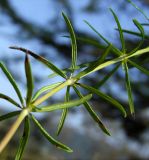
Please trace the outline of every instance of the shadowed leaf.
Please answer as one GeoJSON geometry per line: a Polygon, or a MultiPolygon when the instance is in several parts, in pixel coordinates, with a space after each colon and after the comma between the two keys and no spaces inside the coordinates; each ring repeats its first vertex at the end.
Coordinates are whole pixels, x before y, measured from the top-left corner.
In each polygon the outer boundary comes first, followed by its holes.
{"type": "Polygon", "coordinates": [[[68,152],[73,152],[70,148],[58,141],[53,138],[42,126],[32,114],[31,117],[33,121],[39,129],[40,131],[48,141],[57,147],[64,150],[68,152]]]}
{"type": "Polygon", "coordinates": [[[129,103],[130,111],[131,114],[134,115],[134,105],[132,93],[131,88],[130,80],[129,79],[128,68],[127,63],[124,63],[123,66],[124,66],[125,74],[126,90],[127,89],[129,103]]]}
{"type": "Polygon", "coordinates": [[[27,54],[26,53],[25,62],[25,70],[27,83],[27,87],[26,102],[27,107],[30,103],[32,98],[32,97],[34,85],[32,73],[30,64],[29,59],[27,54]]]}
{"type": "Polygon", "coordinates": [[[1,93],[0,94],[0,98],[5,100],[18,107],[21,108],[21,106],[11,98],[8,96],[1,93]]]}
{"type": "Polygon", "coordinates": [[[28,116],[25,118],[24,129],[24,131],[22,136],[20,140],[19,146],[15,157],[15,160],[21,160],[25,149],[25,147],[27,143],[29,137],[30,131],[30,124],[28,116]]]}
{"type": "Polygon", "coordinates": [[[127,115],[125,110],[123,106],[116,100],[109,96],[94,88],[90,86],[83,84],[77,84],[83,88],[87,89],[88,90],[93,94],[95,94],[99,96],[101,98],[105,100],[114,106],[119,109],[124,116],[125,118],[126,116],[127,115]]]}
{"type": "Polygon", "coordinates": [[[112,75],[117,71],[121,64],[116,65],[107,75],[106,73],[106,75],[103,79],[96,83],[97,84],[93,87],[98,88],[99,88],[108,80],[109,80],[112,75]]]}
{"type": "Polygon", "coordinates": [[[129,63],[138,69],[145,74],[149,76],[149,70],[146,69],[136,63],[132,61],[130,61],[128,60],[129,63]]]}
{"type": "MultiPolygon", "coordinates": [[[[59,121],[57,132],[57,135],[59,135],[64,125],[65,121],[68,111],[67,107],[66,109],[63,109],[60,120],[59,121]]],[[[65,102],[68,102],[69,101],[70,93],[69,95],[70,90],[70,86],[68,86],[66,92],[65,98],[65,102]]]]}
{"type": "Polygon", "coordinates": [[[2,70],[8,79],[9,81],[12,85],[12,86],[16,92],[21,103],[23,106],[23,99],[21,95],[21,93],[14,79],[11,74],[6,67],[2,62],[0,62],[0,66],[2,70]]]}
{"type": "Polygon", "coordinates": [[[126,51],[125,42],[122,29],[118,18],[117,16],[111,8],[110,9],[110,10],[112,13],[117,24],[120,37],[120,39],[122,47],[122,54],[125,54],[126,51]]]}
{"type": "Polygon", "coordinates": [[[72,62],[71,66],[73,70],[74,73],[74,71],[76,66],[77,60],[77,45],[76,38],[73,28],[69,19],[63,12],[62,14],[64,19],[66,23],[69,30],[71,40],[72,52],[72,62]]]}
{"type": "MultiPolygon", "coordinates": [[[[95,111],[93,110],[91,106],[88,102],[84,102],[83,104],[86,109],[92,118],[98,125],[102,130],[104,133],[110,136],[110,133],[106,127],[101,120],[97,115],[95,111]]],[[[73,87],[74,89],[77,94],[80,98],[83,98],[83,96],[78,89],[74,86],[73,87]]]]}
{"type": "Polygon", "coordinates": [[[8,113],[0,116],[0,121],[2,121],[13,117],[18,115],[20,112],[21,111],[14,111],[9,113],[8,113]]]}

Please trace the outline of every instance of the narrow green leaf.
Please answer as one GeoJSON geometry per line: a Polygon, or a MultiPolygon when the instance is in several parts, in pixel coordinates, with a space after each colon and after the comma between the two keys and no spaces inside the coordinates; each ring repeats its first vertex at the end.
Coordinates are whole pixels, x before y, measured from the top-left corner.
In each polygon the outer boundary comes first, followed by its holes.
{"type": "Polygon", "coordinates": [[[52,70],[52,71],[56,73],[62,77],[66,79],[67,79],[67,76],[57,67],[52,63],[46,59],[41,56],[40,56],[36,54],[31,51],[24,48],[15,46],[8,47],[11,49],[19,50],[25,53],[26,54],[32,55],[31,56],[39,61],[45,65],[52,70]]]}
{"type": "Polygon", "coordinates": [[[77,45],[76,38],[73,28],[69,19],[63,12],[62,14],[64,19],[69,30],[71,40],[72,52],[72,62],[71,66],[73,70],[73,73],[77,62],[77,45]]]}
{"type": "MultiPolygon", "coordinates": [[[[110,132],[109,131],[103,123],[96,113],[92,108],[90,104],[88,102],[84,102],[83,104],[86,109],[92,118],[98,125],[102,130],[104,133],[110,136],[110,132]]],[[[83,96],[78,89],[74,86],[73,87],[74,89],[77,94],[80,98],[83,98],[83,96]]]]}
{"type": "Polygon", "coordinates": [[[139,30],[141,34],[142,39],[136,48],[131,51],[131,53],[133,53],[137,51],[138,49],[139,51],[139,49],[142,45],[144,41],[145,34],[144,29],[140,23],[135,19],[134,18],[133,22],[139,30]]]}
{"type": "Polygon", "coordinates": [[[109,80],[112,75],[117,71],[121,64],[116,65],[101,81],[97,82],[97,85],[96,83],[95,88],[99,88],[108,80],[109,80]]]}
{"type": "Polygon", "coordinates": [[[21,93],[14,79],[11,74],[6,67],[1,61],[0,63],[0,67],[6,76],[9,81],[13,87],[16,93],[17,94],[20,101],[23,106],[23,99],[21,95],[21,93]]]}
{"type": "Polygon", "coordinates": [[[117,24],[119,33],[122,46],[122,54],[125,54],[126,51],[125,42],[122,29],[118,18],[114,11],[110,8],[110,10],[112,13],[117,24]]]}
{"type": "Polygon", "coordinates": [[[13,117],[18,115],[20,112],[21,111],[14,111],[9,113],[8,113],[0,116],[0,121],[2,121],[13,117]]]}
{"type": "Polygon", "coordinates": [[[116,100],[111,97],[96,89],[90,86],[84,84],[80,84],[80,82],[78,85],[88,90],[92,93],[93,93],[97,95],[111,104],[119,109],[124,116],[125,118],[126,116],[127,115],[125,110],[123,106],[116,100]]]}
{"type": "Polygon", "coordinates": [[[147,20],[149,20],[149,17],[145,14],[143,10],[141,9],[134,3],[130,0],[126,0],[130,3],[132,3],[130,4],[138,10],[138,11],[142,13],[147,20]]]}
{"type": "Polygon", "coordinates": [[[24,154],[25,147],[27,143],[29,137],[30,131],[30,124],[28,115],[25,119],[24,130],[23,134],[20,140],[19,146],[15,157],[15,160],[21,160],[22,158],[23,152],[24,154]]]}
{"type": "Polygon", "coordinates": [[[97,85],[96,83],[95,88],[99,88],[108,80],[109,80],[112,75],[117,71],[121,64],[116,65],[101,81],[97,82],[97,85]]]}
{"type": "Polygon", "coordinates": [[[58,141],[53,138],[42,126],[32,114],[31,117],[33,121],[39,129],[40,131],[44,136],[47,140],[57,147],[64,150],[68,152],[73,152],[70,148],[58,141]]]}
{"type": "MultiPolygon", "coordinates": [[[[142,37],[141,33],[136,32],[125,29],[122,29],[122,31],[128,34],[130,34],[134,35],[138,37],[142,37]]],[[[149,36],[148,35],[144,35],[144,39],[149,39],[149,36]]]]}
{"type": "Polygon", "coordinates": [[[27,107],[30,103],[32,98],[32,97],[34,85],[32,73],[30,64],[28,55],[26,53],[25,60],[25,70],[27,83],[27,87],[26,102],[27,107]]]}
{"type": "Polygon", "coordinates": [[[102,54],[100,58],[98,58],[96,62],[96,66],[97,66],[102,63],[103,63],[110,51],[112,47],[112,44],[110,44],[106,49],[104,53],[102,54]]]}
{"type": "MultiPolygon", "coordinates": [[[[59,122],[57,131],[57,135],[59,135],[64,125],[65,121],[68,111],[67,107],[66,109],[63,109],[61,117],[59,122]]],[[[70,86],[68,86],[66,91],[65,102],[68,102],[70,97],[70,93],[69,95],[70,90],[70,86]]]]}
{"type": "Polygon", "coordinates": [[[118,55],[122,55],[122,52],[113,45],[112,46],[111,44],[108,40],[99,33],[89,22],[85,21],[84,22],[98,35],[106,44],[111,45],[111,47],[113,52],[118,55]]]}
{"type": "Polygon", "coordinates": [[[0,94],[0,98],[5,100],[18,107],[21,108],[21,106],[11,98],[8,96],[1,93],[0,94]]]}
{"type": "Polygon", "coordinates": [[[67,102],[56,104],[48,106],[44,106],[40,108],[35,108],[35,111],[38,112],[50,112],[55,110],[64,109],[72,107],[78,106],[87,101],[90,99],[91,99],[92,95],[93,94],[88,94],[90,95],[87,95],[82,98],[78,100],[74,100],[67,102]]]}
{"type": "MultiPolygon", "coordinates": [[[[94,39],[86,37],[85,38],[83,37],[77,37],[77,40],[83,42],[87,44],[90,44],[94,46],[99,48],[104,49],[107,47],[105,46],[100,44],[100,42],[94,39]]],[[[109,43],[110,43],[110,42],[109,41],[109,43]]]]}
{"type": "Polygon", "coordinates": [[[146,69],[136,63],[132,61],[128,60],[129,63],[138,69],[145,74],[149,76],[149,70],[146,69]]]}
{"type": "Polygon", "coordinates": [[[39,96],[45,92],[50,90],[56,87],[62,83],[63,82],[56,82],[58,83],[51,84],[43,87],[37,91],[34,95],[32,99],[32,101],[35,101],[39,96]]]}
{"type": "Polygon", "coordinates": [[[134,105],[132,93],[131,88],[130,80],[129,79],[128,68],[127,63],[122,64],[124,65],[125,72],[125,76],[126,88],[127,90],[129,103],[130,111],[131,114],[134,115],[134,105]]]}

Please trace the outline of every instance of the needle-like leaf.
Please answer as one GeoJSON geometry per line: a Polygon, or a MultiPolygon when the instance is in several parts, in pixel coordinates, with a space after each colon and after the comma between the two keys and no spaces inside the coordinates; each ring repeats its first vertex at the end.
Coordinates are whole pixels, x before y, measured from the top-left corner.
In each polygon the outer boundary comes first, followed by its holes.
{"type": "Polygon", "coordinates": [[[34,85],[32,73],[30,64],[28,55],[26,53],[25,60],[25,70],[27,83],[27,87],[26,102],[27,107],[30,103],[32,98],[32,97],[34,85]]]}
{"type": "Polygon", "coordinates": [[[122,29],[118,18],[114,11],[110,8],[110,10],[112,13],[117,24],[120,37],[120,39],[122,47],[122,54],[125,54],[126,51],[125,42],[122,29]]]}
{"type": "Polygon", "coordinates": [[[32,114],[31,117],[33,121],[39,129],[40,131],[48,141],[57,147],[64,150],[68,152],[73,152],[70,148],[58,141],[53,138],[42,126],[32,114]]]}
{"type": "Polygon", "coordinates": [[[99,87],[103,86],[104,83],[108,80],[109,80],[112,75],[117,71],[121,64],[119,64],[115,66],[103,79],[98,82],[97,83],[95,86],[95,88],[101,88],[99,87]]]}
{"type": "Polygon", "coordinates": [[[71,40],[72,52],[72,62],[71,66],[73,70],[74,73],[74,71],[76,66],[77,60],[77,45],[76,38],[73,28],[69,19],[63,12],[62,14],[64,19],[69,30],[71,40]]]}
{"type": "Polygon", "coordinates": [[[84,22],[98,35],[107,45],[111,45],[111,46],[112,51],[116,54],[118,55],[122,55],[121,51],[118,49],[113,45],[112,46],[111,44],[108,40],[97,31],[89,22],[85,21],[84,22]]]}
{"type": "Polygon", "coordinates": [[[129,63],[138,69],[145,74],[149,76],[149,70],[146,69],[136,63],[132,61],[128,60],[129,63]]]}
{"type": "Polygon", "coordinates": [[[90,93],[98,95],[99,97],[105,100],[111,104],[119,109],[124,116],[125,118],[126,116],[127,115],[125,110],[123,106],[116,100],[111,97],[96,89],[90,86],[83,84],[79,83],[78,85],[82,87],[83,88],[88,89],[86,90],[90,91],[90,93]]]}
{"type": "Polygon", "coordinates": [[[133,22],[139,30],[141,34],[142,39],[136,48],[131,51],[131,53],[133,53],[137,51],[142,45],[144,41],[145,35],[144,29],[140,23],[135,19],[134,18],[133,22]]]}
{"type": "Polygon", "coordinates": [[[62,77],[66,79],[67,79],[67,76],[57,67],[52,63],[46,59],[38,55],[31,51],[24,48],[15,46],[12,46],[8,48],[13,49],[19,50],[25,53],[26,54],[32,55],[31,56],[39,61],[45,65],[49,68],[54,72],[61,76],[62,77]]]}
{"type": "Polygon", "coordinates": [[[30,125],[29,118],[28,115],[25,119],[24,127],[24,131],[22,136],[20,140],[19,146],[15,157],[15,160],[21,160],[22,158],[23,152],[24,154],[25,147],[27,143],[29,137],[30,131],[30,125]]]}
{"type": "MultiPolygon", "coordinates": [[[[142,37],[141,33],[140,33],[133,31],[125,29],[122,29],[122,31],[128,34],[131,34],[138,37],[142,37]]],[[[149,36],[145,34],[144,37],[144,39],[149,39],[149,36]]]]}
{"type": "Polygon", "coordinates": [[[8,96],[1,93],[0,94],[0,98],[5,100],[18,107],[21,108],[21,107],[18,103],[8,96]]]}
{"type": "MultiPolygon", "coordinates": [[[[96,113],[92,108],[90,104],[88,102],[84,102],[83,104],[86,109],[92,118],[98,125],[102,130],[103,132],[110,136],[110,132],[109,131],[103,123],[99,117],[96,113]]],[[[77,94],[80,98],[83,98],[83,96],[78,89],[74,86],[73,87],[74,89],[77,94]]]]}
{"type": "Polygon", "coordinates": [[[124,68],[125,72],[125,76],[126,88],[127,90],[129,103],[130,111],[131,114],[134,115],[134,105],[132,93],[131,88],[130,80],[129,79],[128,68],[127,63],[123,63],[124,68]]]}
{"type": "MultiPolygon", "coordinates": [[[[66,109],[63,109],[61,117],[59,122],[57,131],[57,135],[59,135],[64,125],[65,121],[68,111],[67,107],[66,109]]],[[[70,90],[70,86],[68,86],[66,91],[65,102],[68,102],[69,101],[70,93],[69,95],[70,90]]]]}
{"type": "Polygon", "coordinates": [[[61,84],[63,82],[56,82],[58,83],[51,84],[43,87],[37,91],[34,95],[32,99],[32,101],[35,101],[41,94],[54,88],[61,84]]]}
{"type": "Polygon", "coordinates": [[[0,121],[2,121],[13,117],[18,115],[20,112],[21,111],[14,111],[9,113],[8,113],[0,116],[0,121]]]}
{"type": "Polygon", "coordinates": [[[9,81],[16,92],[16,94],[17,94],[20,101],[23,106],[23,99],[20,91],[14,79],[11,74],[6,67],[1,61],[0,63],[0,67],[6,76],[9,81]]]}
{"type": "Polygon", "coordinates": [[[48,106],[44,106],[40,108],[35,108],[34,111],[39,112],[50,112],[55,110],[64,109],[72,107],[78,106],[87,101],[91,99],[92,95],[93,94],[88,94],[90,95],[87,95],[82,98],[78,100],[74,100],[67,102],[56,104],[55,104],[48,106]]]}
{"type": "Polygon", "coordinates": [[[134,3],[130,0],[126,0],[130,3],[132,3],[130,4],[138,10],[138,11],[142,13],[147,20],[149,20],[149,17],[145,14],[143,10],[141,9],[134,3]]]}

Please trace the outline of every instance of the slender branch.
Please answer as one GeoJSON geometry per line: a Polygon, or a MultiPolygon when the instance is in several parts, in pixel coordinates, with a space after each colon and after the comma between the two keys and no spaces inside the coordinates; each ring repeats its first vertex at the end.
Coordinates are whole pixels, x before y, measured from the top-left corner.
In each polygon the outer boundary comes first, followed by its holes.
{"type": "Polygon", "coordinates": [[[24,109],[20,114],[17,119],[11,127],[10,129],[2,140],[0,144],[0,154],[2,152],[11,139],[20,125],[21,123],[24,119],[29,113],[29,110],[28,109],[24,109]]]}
{"type": "Polygon", "coordinates": [[[69,79],[64,82],[56,87],[50,92],[49,92],[40,98],[39,98],[32,103],[33,106],[36,106],[40,104],[46,100],[57,92],[64,88],[64,87],[74,84],[76,81],[76,79],[72,78],[70,79],[69,79]]]}

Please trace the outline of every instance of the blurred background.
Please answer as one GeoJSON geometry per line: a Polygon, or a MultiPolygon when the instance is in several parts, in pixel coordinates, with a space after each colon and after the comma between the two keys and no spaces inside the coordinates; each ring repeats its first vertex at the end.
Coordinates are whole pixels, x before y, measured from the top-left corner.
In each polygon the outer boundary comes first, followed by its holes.
{"type": "MultiPolygon", "coordinates": [[[[63,10],[68,15],[73,25],[77,36],[94,39],[103,44],[97,35],[85,24],[83,20],[87,20],[102,34],[115,45],[120,48],[118,32],[115,30],[116,24],[112,15],[109,10],[109,6],[116,12],[123,28],[134,31],[138,31],[132,21],[135,17],[141,23],[146,23],[148,22],[143,15],[125,0],[120,0],[116,1],[112,0],[78,0],[74,1],[68,0],[28,0],[24,1],[20,0],[0,0],[0,60],[5,63],[15,78],[25,98],[26,92],[26,82],[24,70],[24,54],[18,51],[10,50],[8,47],[12,45],[20,46],[31,50],[45,57],[61,68],[69,67],[71,62],[71,54],[70,39],[63,37],[69,34],[61,14],[63,10]]],[[[31,135],[24,154],[23,160],[75,160],[149,160],[149,78],[138,70],[134,68],[130,68],[130,76],[132,83],[132,88],[135,102],[136,118],[129,117],[124,119],[116,109],[105,102],[98,97],[93,97],[92,103],[95,109],[102,118],[104,122],[110,130],[112,135],[111,137],[104,135],[96,123],[94,123],[89,115],[83,107],[74,108],[70,109],[64,127],[60,136],[56,137],[55,134],[61,111],[59,111],[44,115],[38,114],[37,117],[49,133],[61,141],[71,147],[74,151],[72,154],[66,153],[56,148],[47,141],[38,131],[33,124],[31,127],[31,135]]],[[[123,80],[124,76],[123,70],[119,69],[100,89],[104,92],[120,101],[124,106],[128,107],[125,85],[123,80]]],[[[53,73],[43,65],[31,58],[32,69],[35,80],[35,91],[44,85],[62,80],[56,77],[49,80],[48,75],[53,73]]],[[[78,41],[78,64],[89,61],[95,60],[103,51],[99,48],[78,41]]],[[[22,134],[22,125],[5,150],[0,156],[0,160],[13,160],[19,142],[19,138],[22,134]]],[[[7,94],[17,100],[16,95],[4,74],[0,71],[0,92],[7,94]]],[[[84,81],[91,85],[97,82],[112,69],[113,65],[93,75],[87,77],[84,81]]],[[[125,34],[125,37],[128,50],[135,48],[139,42],[140,38],[136,36],[125,34]]],[[[0,138],[1,140],[15,119],[15,118],[0,122],[0,138]]],[[[0,104],[0,115],[16,109],[1,99],[0,104]]],[[[133,0],[148,15],[149,7],[149,0],[133,0]]],[[[135,60],[146,68],[149,68],[148,63],[149,59],[146,55],[135,60]]],[[[64,100],[62,91],[48,101],[53,103],[64,100]]],[[[148,26],[144,26],[147,35],[149,36],[148,26]]],[[[148,38],[144,43],[142,47],[148,46],[148,38]]]]}

